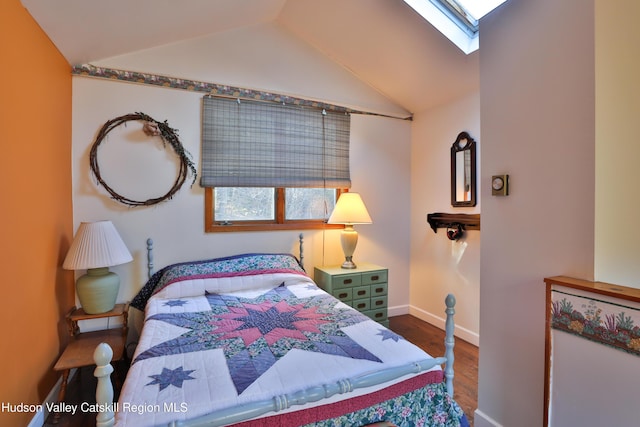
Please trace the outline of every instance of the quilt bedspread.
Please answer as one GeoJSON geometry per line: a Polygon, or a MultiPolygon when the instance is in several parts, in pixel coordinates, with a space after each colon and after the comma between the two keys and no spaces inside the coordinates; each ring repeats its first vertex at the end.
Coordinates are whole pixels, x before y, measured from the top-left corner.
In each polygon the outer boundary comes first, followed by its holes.
{"type": "Polygon", "coordinates": [[[170,265],[155,273],[138,293],[132,301],[131,306],[144,312],[149,297],[175,282],[200,278],[216,278],[258,275],[257,277],[269,273],[289,273],[307,275],[294,256],[289,254],[265,254],[255,253],[238,255],[214,259],[179,263],[170,265]]]}
{"type": "MultiPolygon", "coordinates": [[[[360,323],[369,319],[357,311],[346,309],[331,311],[336,301],[327,294],[299,297],[281,285],[255,298],[244,298],[232,295],[206,294],[205,298],[210,307],[205,311],[177,313],[158,313],[148,317],[146,321],[160,321],[186,329],[184,333],[175,338],[164,341],[138,354],[134,362],[156,357],[217,349],[222,350],[231,379],[238,394],[243,392],[275,363],[293,349],[299,349],[304,351],[381,362],[379,358],[372,354],[342,331],[342,327],[360,323]]],[[[163,302],[168,306],[188,304],[186,298],[163,302]]],[[[161,388],[169,384],[158,378],[161,388]]]]}
{"type": "MultiPolygon", "coordinates": [[[[165,425],[174,420],[190,419],[213,411],[296,392],[314,385],[327,384],[373,371],[402,365],[429,357],[421,350],[399,336],[324,292],[298,267],[292,264],[284,268],[279,264],[273,268],[262,265],[253,268],[254,274],[239,274],[231,268],[219,270],[220,265],[180,266],[180,277],[169,275],[170,279],[156,278],[146,299],[145,324],[116,408],[116,426],[148,426],[165,425]]],[[[325,399],[322,404],[336,403],[347,398],[376,391],[375,387],[325,399]]]]}

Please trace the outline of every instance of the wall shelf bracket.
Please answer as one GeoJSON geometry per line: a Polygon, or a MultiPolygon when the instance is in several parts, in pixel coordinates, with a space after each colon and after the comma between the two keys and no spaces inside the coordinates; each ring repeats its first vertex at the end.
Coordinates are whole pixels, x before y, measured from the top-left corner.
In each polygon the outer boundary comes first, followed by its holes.
{"type": "Polygon", "coordinates": [[[436,234],[438,228],[456,228],[460,225],[463,230],[480,230],[480,214],[460,214],[438,213],[427,214],[427,221],[436,234]]]}

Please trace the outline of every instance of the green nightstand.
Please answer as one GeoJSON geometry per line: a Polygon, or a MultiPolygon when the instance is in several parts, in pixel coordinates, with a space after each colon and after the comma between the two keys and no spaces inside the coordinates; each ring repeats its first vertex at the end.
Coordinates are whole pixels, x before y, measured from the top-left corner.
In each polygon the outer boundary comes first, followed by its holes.
{"type": "Polygon", "coordinates": [[[356,309],[376,321],[387,327],[389,323],[387,315],[388,299],[388,269],[373,264],[363,263],[358,263],[358,267],[354,269],[344,269],[339,266],[330,266],[314,267],[314,279],[318,286],[338,299],[356,309]]]}

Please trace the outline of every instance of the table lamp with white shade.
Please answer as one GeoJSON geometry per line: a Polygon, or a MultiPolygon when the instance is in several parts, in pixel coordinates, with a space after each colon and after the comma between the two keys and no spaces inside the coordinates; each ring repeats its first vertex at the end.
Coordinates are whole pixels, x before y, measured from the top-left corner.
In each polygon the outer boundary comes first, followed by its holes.
{"type": "Polygon", "coordinates": [[[345,261],[341,267],[347,269],[353,269],[357,267],[352,258],[357,244],[358,234],[353,227],[354,224],[371,224],[372,220],[359,194],[352,192],[345,192],[340,195],[333,211],[328,220],[329,224],[344,224],[345,226],[341,234],[341,243],[345,257],[345,261]]]}
{"type": "Polygon", "coordinates": [[[69,270],[87,270],[86,274],[78,278],[76,282],[76,289],[81,306],[87,314],[96,314],[108,312],[114,308],[119,289],[120,280],[117,274],[109,271],[108,267],[130,262],[133,258],[111,221],[99,221],[95,222],[82,222],[74,238],[63,264],[63,268],[69,270]]]}

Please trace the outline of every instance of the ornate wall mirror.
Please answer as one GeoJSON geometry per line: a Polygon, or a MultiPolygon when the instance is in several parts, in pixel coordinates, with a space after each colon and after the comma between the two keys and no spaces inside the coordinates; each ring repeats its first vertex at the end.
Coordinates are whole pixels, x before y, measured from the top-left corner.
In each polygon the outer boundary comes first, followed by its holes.
{"type": "Polygon", "coordinates": [[[475,140],[466,132],[461,132],[457,137],[451,148],[451,202],[452,206],[457,207],[476,206],[476,147],[475,140]]]}

